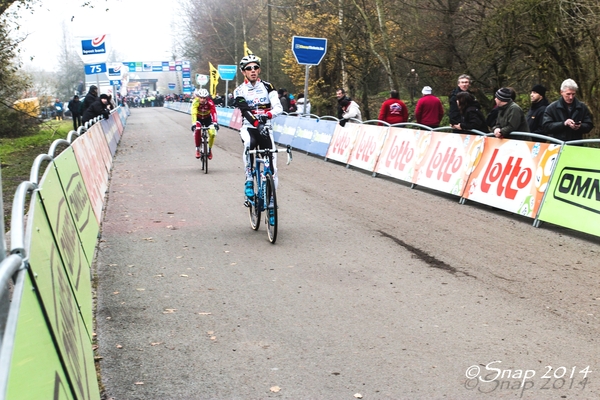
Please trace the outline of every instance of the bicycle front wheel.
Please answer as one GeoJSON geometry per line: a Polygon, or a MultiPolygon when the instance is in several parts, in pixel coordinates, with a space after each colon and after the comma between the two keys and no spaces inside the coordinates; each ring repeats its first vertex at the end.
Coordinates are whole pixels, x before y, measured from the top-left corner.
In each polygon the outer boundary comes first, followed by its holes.
{"type": "Polygon", "coordinates": [[[266,224],[269,241],[273,244],[275,243],[277,236],[278,219],[276,191],[273,177],[270,172],[265,175],[266,183],[266,194],[265,199],[267,202],[266,224]]]}
{"type": "Polygon", "coordinates": [[[259,229],[261,220],[261,206],[260,202],[263,200],[259,197],[258,184],[256,175],[253,180],[254,191],[254,195],[252,201],[248,201],[248,205],[250,221],[251,228],[255,231],[259,229]]]}

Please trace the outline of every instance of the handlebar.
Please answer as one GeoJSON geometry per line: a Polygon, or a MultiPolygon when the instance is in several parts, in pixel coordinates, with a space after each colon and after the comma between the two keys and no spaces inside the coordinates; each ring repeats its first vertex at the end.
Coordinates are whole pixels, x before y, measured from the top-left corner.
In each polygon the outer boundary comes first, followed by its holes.
{"type": "Polygon", "coordinates": [[[260,154],[264,155],[270,153],[276,153],[285,151],[287,154],[287,160],[286,165],[289,165],[293,158],[292,155],[291,146],[288,145],[285,149],[275,147],[271,149],[264,149],[246,150],[247,154],[260,154]]]}

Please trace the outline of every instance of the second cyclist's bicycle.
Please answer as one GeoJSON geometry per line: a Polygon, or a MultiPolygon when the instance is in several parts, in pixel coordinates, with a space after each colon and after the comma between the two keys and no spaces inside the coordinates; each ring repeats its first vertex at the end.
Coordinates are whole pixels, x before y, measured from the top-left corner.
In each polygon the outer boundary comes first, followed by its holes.
{"type": "MultiPolygon", "coordinates": [[[[249,210],[250,224],[253,230],[258,230],[261,222],[261,214],[265,211],[265,223],[269,240],[271,243],[275,243],[277,237],[278,219],[278,211],[276,190],[271,166],[273,161],[273,153],[285,151],[287,154],[287,165],[291,162],[292,158],[291,147],[289,146],[285,149],[275,148],[269,149],[246,150],[252,160],[254,157],[254,162],[250,161],[254,190],[254,196],[247,199],[245,204],[249,210]]],[[[269,130],[269,127],[264,128],[269,130]]]]}
{"type": "Polygon", "coordinates": [[[200,145],[201,149],[200,151],[201,167],[206,175],[208,171],[208,132],[211,126],[202,126],[198,120],[196,123],[196,132],[201,129],[201,143],[200,145]]]}

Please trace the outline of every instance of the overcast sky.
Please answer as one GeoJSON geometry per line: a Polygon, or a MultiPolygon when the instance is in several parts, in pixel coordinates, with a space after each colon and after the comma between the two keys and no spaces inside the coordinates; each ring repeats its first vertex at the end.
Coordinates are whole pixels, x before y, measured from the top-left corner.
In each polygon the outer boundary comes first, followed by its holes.
{"type": "Polygon", "coordinates": [[[47,70],[58,70],[57,57],[63,37],[63,22],[66,27],[67,33],[74,42],[77,50],[81,52],[81,36],[99,36],[110,33],[112,48],[125,59],[119,61],[167,61],[171,59],[172,49],[172,23],[177,21],[176,10],[180,1],[168,0],[92,0],[94,8],[81,7],[85,0],[41,0],[41,6],[36,6],[33,13],[24,12],[20,21],[21,32],[30,34],[21,46],[23,63],[47,70]],[[33,62],[29,61],[30,56],[34,56],[33,62]]]}

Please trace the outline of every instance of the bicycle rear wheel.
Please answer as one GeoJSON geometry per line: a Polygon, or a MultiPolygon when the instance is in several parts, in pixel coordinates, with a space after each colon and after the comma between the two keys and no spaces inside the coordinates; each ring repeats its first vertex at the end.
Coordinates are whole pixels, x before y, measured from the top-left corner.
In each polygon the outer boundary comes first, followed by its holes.
{"type": "Polygon", "coordinates": [[[208,170],[208,141],[207,137],[206,132],[203,133],[202,142],[203,140],[202,149],[203,154],[202,157],[202,166],[205,174],[207,174],[208,170]]]}
{"type": "Polygon", "coordinates": [[[261,206],[260,202],[263,200],[259,196],[257,176],[254,176],[253,182],[254,190],[254,195],[252,201],[248,201],[248,205],[250,221],[250,224],[253,230],[258,230],[260,226],[261,218],[261,206]]]}
{"type": "Polygon", "coordinates": [[[270,173],[265,174],[266,184],[266,194],[265,198],[267,202],[266,222],[267,230],[269,241],[273,244],[275,243],[277,236],[278,221],[276,192],[273,177],[270,173]]]}

